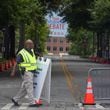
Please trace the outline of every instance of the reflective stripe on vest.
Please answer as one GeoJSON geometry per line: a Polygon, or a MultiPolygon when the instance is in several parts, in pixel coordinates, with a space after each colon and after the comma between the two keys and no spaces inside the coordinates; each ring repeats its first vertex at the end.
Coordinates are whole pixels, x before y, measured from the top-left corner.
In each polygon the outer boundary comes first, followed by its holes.
{"type": "Polygon", "coordinates": [[[33,50],[32,49],[33,57],[27,50],[23,49],[18,53],[18,55],[21,54],[23,58],[24,62],[20,63],[19,66],[19,67],[23,67],[27,70],[26,71],[32,70],[36,70],[37,68],[36,58],[33,50]]]}

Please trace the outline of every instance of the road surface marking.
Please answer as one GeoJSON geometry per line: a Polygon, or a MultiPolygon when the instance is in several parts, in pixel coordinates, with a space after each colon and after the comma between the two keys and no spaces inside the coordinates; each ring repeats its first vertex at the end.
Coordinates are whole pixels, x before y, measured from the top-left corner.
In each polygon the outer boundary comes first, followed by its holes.
{"type": "Polygon", "coordinates": [[[71,73],[69,72],[67,66],[66,68],[66,64],[62,61],[64,60],[61,60],[61,65],[66,78],[68,86],[71,92],[73,97],[74,97],[74,89],[72,80],[73,78],[71,77],[73,77],[71,73]]]}
{"type": "Polygon", "coordinates": [[[10,110],[13,105],[13,103],[10,103],[1,108],[1,110],[10,110]]]}
{"type": "Polygon", "coordinates": [[[19,108],[18,110],[27,110],[29,103],[23,103],[19,108]]]}
{"type": "Polygon", "coordinates": [[[78,108],[79,106],[80,110],[84,110],[83,104],[82,103],[78,103],[78,108]]]}
{"type": "Polygon", "coordinates": [[[104,110],[105,108],[102,106],[98,104],[94,105],[96,106],[96,108],[104,110]]]}
{"type": "Polygon", "coordinates": [[[67,67],[66,62],[65,64],[62,58],[62,62],[64,66],[65,70],[68,74],[68,76],[72,82],[73,79],[73,75],[72,74],[67,67]]]}
{"type": "Polygon", "coordinates": [[[71,73],[68,73],[66,69],[65,70],[65,65],[61,59],[61,62],[60,63],[63,70],[64,75],[65,75],[68,86],[71,93],[74,99],[74,88],[69,74],[71,73]]]}

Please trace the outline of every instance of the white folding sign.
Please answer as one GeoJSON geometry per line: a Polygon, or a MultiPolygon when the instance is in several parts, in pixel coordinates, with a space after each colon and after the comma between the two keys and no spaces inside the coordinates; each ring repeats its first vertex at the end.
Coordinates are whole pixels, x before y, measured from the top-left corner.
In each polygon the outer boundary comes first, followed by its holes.
{"type": "Polygon", "coordinates": [[[51,60],[47,58],[46,59],[42,57],[43,58],[38,58],[37,62],[38,68],[38,69],[35,75],[34,76],[34,92],[35,100],[39,100],[41,98],[45,100],[49,103],[50,103],[50,94],[51,80],[51,60]]]}

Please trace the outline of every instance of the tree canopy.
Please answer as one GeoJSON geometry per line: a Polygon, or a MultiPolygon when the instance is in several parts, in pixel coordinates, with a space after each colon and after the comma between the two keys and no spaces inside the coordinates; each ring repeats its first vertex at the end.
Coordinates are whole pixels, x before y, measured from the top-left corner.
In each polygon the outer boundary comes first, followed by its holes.
{"type": "Polygon", "coordinates": [[[110,0],[96,0],[94,3],[92,10],[91,8],[91,13],[93,20],[93,22],[97,29],[100,30],[98,29],[105,30],[109,30],[110,26],[110,13],[109,15],[110,11],[110,0]]]}
{"type": "Polygon", "coordinates": [[[15,49],[15,32],[18,31],[18,27],[20,31],[19,38],[19,48],[20,50],[23,46],[24,42],[25,39],[30,38],[32,37],[34,41],[36,46],[36,51],[38,47],[42,53],[44,47],[44,44],[48,36],[48,26],[47,28],[45,17],[48,11],[47,9],[48,5],[47,6],[48,2],[37,0],[2,0],[4,1],[0,1],[0,30],[3,31],[4,35],[5,35],[4,40],[4,47],[6,51],[4,52],[5,54],[4,56],[5,58],[14,57],[15,49]],[[5,42],[10,41],[7,43],[5,42]],[[10,54],[14,53],[13,54],[13,55],[10,54]]]}
{"type": "MultiPolygon", "coordinates": [[[[72,40],[72,44],[73,43],[79,40],[74,38],[77,37],[78,37],[78,33],[81,33],[82,29],[87,31],[89,32],[91,31],[93,33],[91,37],[93,38],[92,42],[90,43],[94,45],[94,42],[97,42],[96,46],[97,48],[97,53],[100,53],[100,55],[98,54],[96,55],[102,56],[103,52],[102,51],[106,52],[105,53],[109,50],[104,49],[109,47],[108,43],[109,45],[108,41],[110,36],[109,37],[110,29],[110,14],[109,16],[110,8],[110,0],[64,0],[60,6],[59,4],[59,7],[60,15],[64,17],[64,21],[68,22],[69,26],[69,33],[68,35],[70,40],[73,39],[75,39],[75,41],[72,40]],[[103,41],[107,42],[105,46],[104,46],[102,41],[103,41]]],[[[82,35],[82,40],[83,38],[86,35],[82,35]]],[[[79,48],[80,47],[76,48],[79,49],[79,48]]],[[[94,46],[93,47],[94,49],[94,46]]]]}
{"type": "MultiPolygon", "coordinates": [[[[64,22],[66,21],[69,25],[69,30],[71,30],[75,32],[79,32],[83,29],[87,31],[102,33],[103,30],[103,32],[110,31],[110,14],[109,16],[110,8],[110,0],[2,0],[0,2],[0,29],[2,30],[5,28],[7,30],[5,34],[7,37],[8,33],[7,35],[6,33],[10,30],[16,31],[16,28],[20,28],[20,42],[23,41],[24,41],[25,37],[30,37],[34,36],[33,38],[36,43],[37,46],[41,46],[38,48],[42,48],[41,45],[39,44],[44,43],[41,41],[45,41],[48,35],[48,32],[45,19],[46,14],[53,12],[53,11],[58,12],[60,16],[63,16],[63,20],[64,22]],[[12,28],[13,26],[13,29],[10,29],[6,28],[8,27],[12,28]]],[[[71,34],[73,33],[71,32],[68,34],[72,37],[71,39],[74,39],[74,37],[75,36],[69,34],[71,34]]],[[[14,38],[14,34],[12,34],[13,36],[14,38]]]]}

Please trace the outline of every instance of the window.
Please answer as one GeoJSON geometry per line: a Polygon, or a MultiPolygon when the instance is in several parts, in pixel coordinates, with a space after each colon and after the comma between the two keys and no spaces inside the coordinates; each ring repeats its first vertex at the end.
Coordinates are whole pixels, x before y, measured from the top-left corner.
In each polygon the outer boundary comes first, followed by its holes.
{"type": "Polygon", "coordinates": [[[57,47],[53,47],[53,51],[56,51],[57,49],[57,47]]]}
{"type": "Polygon", "coordinates": [[[66,47],[66,51],[69,51],[69,47],[66,47]]]}
{"type": "Polygon", "coordinates": [[[52,49],[48,46],[47,45],[47,50],[50,51],[52,49]]]}
{"type": "Polygon", "coordinates": [[[63,39],[60,39],[60,43],[63,43],[63,39]]]}
{"type": "Polygon", "coordinates": [[[66,43],[69,43],[69,40],[66,40],[66,43]]]}
{"type": "Polygon", "coordinates": [[[57,42],[57,39],[55,38],[54,37],[53,42],[57,42]]]}
{"type": "Polygon", "coordinates": [[[49,37],[48,42],[51,42],[51,39],[49,37]]]}
{"type": "Polygon", "coordinates": [[[63,47],[60,47],[59,50],[62,51],[63,51],[63,47]]]}

